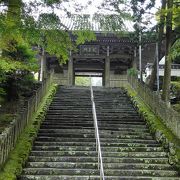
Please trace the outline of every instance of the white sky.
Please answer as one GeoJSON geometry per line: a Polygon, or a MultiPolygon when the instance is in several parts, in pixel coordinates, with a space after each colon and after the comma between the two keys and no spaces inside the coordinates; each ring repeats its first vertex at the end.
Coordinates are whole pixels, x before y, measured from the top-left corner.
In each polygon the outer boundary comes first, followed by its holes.
{"type": "MultiPolygon", "coordinates": [[[[97,12],[98,12],[98,8],[97,7],[104,1],[102,0],[92,0],[92,4],[85,9],[80,13],[85,14],[93,14],[97,12]]],[[[89,1],[90,0],[75,0],[73,1],[69,2],[71,3],[63,3],[62,5],[64,6],[73,13],[77,13],[74,9],[73,5],[76,4],[80,4],[84,6],[86,6],[89,1]]],[[[153,13],[157,11],[156,7],[157,8],[159,8],[161,3],[161,0],[156,0],[156,4],[154,9],[153,7],[151,11],[153,13]]],[[[25,2],[33,2],[33,0],[22,0],[25,2]]],[[[62,13],[64,13],[59,11],[60,10],[54,10],[61,14],[62,13]]],[[[47,9],[44,9],[44,11],[47,11],[47,9]]],[[[102,12],[102,11],[103,10],[99,11],[102,12]]]]}
{"type": "MultiPolygon", "coordinates": [[[[78,13],[83,14],[88,14],[93,15],[95,13],[101,13],[105,11],[99,10],[97,7],[104,1],[102,0],[93,0],[91,5],[84,9],[80,12],[78,13]]],[[[61,4],[61,8],[63,6],[69,10],[67,11],[71,11],[72,14],[77,13],[74,8],[73,6],[76,4],[82,4],[82,6],[86,6],[89,1],[90,0],[74,0],[74,4],[71,0],[70,3],[65,3],[61,4]]],[[[49,13],[53,11],[50,8],[38,7],[35,11],[34,9],[33,15],[37,17],[35,18],[38,18],[38,15],[43,12],[44,13],[49,12],[49,13]]],[[[156,4],[154,9],[153,7],[150,12],[154,14],[156,13],[161,4],[161,0],[156,0],[156,4]]],[[[148,19],[152,25],[156,24],[156,20],[155,16],[146,16],[146,19],[148,19]]],[[[55,9],[53,10],[56,14],[61,16],[65,13],[59,9],[55,9]]],[[[33,2],[33,0],[22,0],[25,2],[33,2]]],[[[2,9],[1,7],[0,9],[2,9]]],[[[112,11],[111,13],[113,13],[112,11]]]]}
{"type": "MultiPolygon", "coordinates": [[[[100,6],[103,1],[104,0],[93,0],[91,5],[89,6],[85,9],[80,12],[80,14],[90,14],[91,16],[95,13],[116,13],[114,12],[108,12],[104,10],[100,10],[99,11],[98,6],[100,6]]],[[[150,12],[152,14],[154,14],[154,16],[150,15],[146,15],[144,19],[149,20],[149,22],[148,27],[152,27],[157,23],[155,13],[156,13],[158,9],[160,9],[161,4],[161,0],[156,0],[155,8],[152,8],[150,12]]],[[[75,3],[80,3],[84,6],[86,6],[87,5],[89,0],[74,0],[75,3]]],[[[74,10],[73,6],[73,3],[71,3],[67,5],[64,6],[68,8],[69,11],[70,9],[72,14],[74,13],[78,13],[74,10]]],[[[130,30],[132,30],[133,23],[127,22],[127,27],[130,27],[130,30]]],[[[56,13],[59,14],[58,10],[55,10],[56,13]]],[[[148,0],[150,1],[152,0],[148,0]]],[[[146,24],[145,26],[147,26],[146,24]]]]}

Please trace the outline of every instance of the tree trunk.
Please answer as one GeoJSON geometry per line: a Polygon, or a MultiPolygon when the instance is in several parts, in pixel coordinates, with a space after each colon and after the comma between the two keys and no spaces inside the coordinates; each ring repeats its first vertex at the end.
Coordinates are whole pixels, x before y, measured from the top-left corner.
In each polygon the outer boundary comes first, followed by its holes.
{"type": "MultiPolygon", "coordinates": [[[[164,31],[164,27],[165,17],[162,13],[160,16],[160,22],[158,28],[158,48],[159,62],[161,59],[161,49],[163,37],[164,31]]],[[[155,84],[157,73],[157,63],[156,58],[155,58],[153,63],[151,75],[149,83],[149,86],[152,90],[155,84]]],[[[161,9],[164,10],[166,6],[166,0],[162,0],[162,5],[161,9]]]]}
{"type": "MultiPolygon", "coordinates": [[[[171,46],[172,42],[171,44],[172,36],[172,11],[168,11],[166,21],[166,45],[165,62],[164,78],[163,81],[163,89],[162,98],[165,102],[169,103],[170,97],[170,89],[171,73],[171,60],[168,56],[170,51],[171,46]]],[[[172,9],[173,5],[173,0],[167,0],[167,10],[172,9]]]]}

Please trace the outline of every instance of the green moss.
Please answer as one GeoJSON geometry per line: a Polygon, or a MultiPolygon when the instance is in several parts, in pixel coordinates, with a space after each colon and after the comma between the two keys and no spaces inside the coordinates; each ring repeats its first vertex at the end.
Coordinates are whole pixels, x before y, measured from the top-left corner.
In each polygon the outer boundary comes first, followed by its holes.
{"type": "Polygon", "coordinates": [[[50,105],[51,102],[56,91],[57,87],[56,85],[53,85],[50,89],[49,91],[43,99],[43,100],[38,109],[38,110],[34,115],[28,126],[26,127],[24,131],[21,135],[13,151],[10,153],[9,158],[4,166],[4,167],[1,168],[0,176],[0,180],[15,180],[17,176],[21,174],[22,168],[28,157],[31,150],[32,145],[33,141],[35,138],[41,123],[41,122],[44,118],[49,105],[50,105]]]}
{"type": "Polygon", "coordinates": [[[177,159],[178,159],[177,166],[180,166],[180,139],[177,138],[165,124],[163,124],[163,121],[153,113],[149,107],[139,98],[137,94],[131,87],[127,86],[126,89],[129,95],[136,106],[140,114],[146,121],[152,133],[155,134],[155,132],[161,132],[164,136],[166,140],[165,140],[162,142],[164,146],[167,146],[167,143],[172,143],[176,146],[173,148],[175,148],[177,159]],[[167,141],[169,142],[166,142],[167,141]]]}
{"type": "Polygon", "coordinates": [[[15,115],[13,114],[1,114],[0,117],[0,122],[3,123],[8,123],[12,121],[15,117],[15,115]]]}
{"type": "Polygon", "coordinates": [[[173,109],[178,112],[180,113],[180,102],[178,103],[173,105],[173,109]]]}

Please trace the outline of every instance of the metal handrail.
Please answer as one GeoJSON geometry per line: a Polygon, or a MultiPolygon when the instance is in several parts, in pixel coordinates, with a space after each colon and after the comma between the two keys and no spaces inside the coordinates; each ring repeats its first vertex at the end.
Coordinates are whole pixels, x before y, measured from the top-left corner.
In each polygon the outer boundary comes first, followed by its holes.
{"type": "Polygon", "coordinates": [[[97,120],[96,109],[94,99],[92,84],[92,82],[90,83],[91,99],[92,105],[92,109],[94,124],[95,131],[96,145],[96,150],[98,153],[98,168],[100,171],[100,178],[101,180],[105,180],[104,174],[103,163],[102,158],[101,147],[100,143],[99,132],[97,120]]]}

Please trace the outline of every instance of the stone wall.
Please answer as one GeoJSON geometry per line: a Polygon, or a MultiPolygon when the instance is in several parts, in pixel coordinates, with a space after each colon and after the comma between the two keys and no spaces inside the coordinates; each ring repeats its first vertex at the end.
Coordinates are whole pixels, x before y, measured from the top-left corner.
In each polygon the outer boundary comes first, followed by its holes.
{"type": "Polygon", "coordinates": [[[54,73],[53,78],[53,82],[59,85],[62,85],[67,86],[68,84],[68,79],[67,75],[66,75],[62,73],[54,73]]]}
{"type": "Polygon", "coordinates": [[[118,74],[114,75],[116,74],[110,74],[110,87],[125,87],[127,83],[127,75],[122,75],[118,74]]]}
{"type": "Polygon", "coordinates": [[[135,77],[131,76],[129,76],[128,79],[128,81],[132,88],[136,91],[138,95],[144,102],[146,104],[150,107],[154,114],[155,114],[162,119],[163,123],[174,133],[174,135],[180,138],[180,130],[179,132],[180,126],[180,114],[171,108],[171,106],[161,100],[160,94],[158,94],[150,89],[144,84],[138,81],[135,77]]]}

